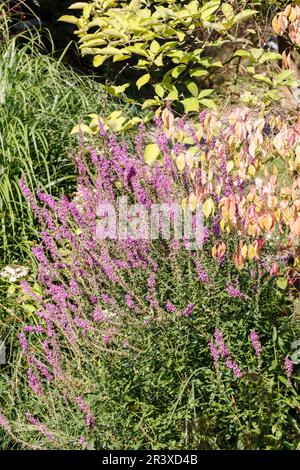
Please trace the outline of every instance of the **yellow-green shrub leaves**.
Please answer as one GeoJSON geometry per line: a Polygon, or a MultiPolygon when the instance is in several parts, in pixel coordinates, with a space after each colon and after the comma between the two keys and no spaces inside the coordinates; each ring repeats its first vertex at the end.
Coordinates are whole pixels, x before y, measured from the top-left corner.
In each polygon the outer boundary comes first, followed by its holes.
{"type": "MultiPolygon", "coordinates": [[[[153,90],[153,97],[148,97],[146,104],[141,103],[140,94],[138,102],[144,107],[159,107],[166,100],[183,103],[185,112],[197,111],[202,107],[215,108],[214,100],[205,98],[209,94],[200,96],[199,91],[204,92],[207,86],[203,80],[217,68],[224,67],[220,61],[207,56],[199,30],[203,30],[209,39],[213,31],[220,36],[215,41],[205,39],[205,47],[221,47],[226,40],[226,31],[236,23],[254,15],[257,11],[243,8],[234,13],[232,6],[219,0],[204,2],[197,0],[186,1],[168,0],[164,2],[152,2],[150,10],[148,2],[137,0],[122,2],[115,0],[94,0],[90,2],[76,2],[69,8],[82,11],[80,18],[66,15],[59,19],[76,25],[82,55],[94,55],[93,65],[100,68],[108,59],[114,62],[125,61],[132,67],[135,84],[138,90],[148,84],[147,90],[153,90]],[[184,86],[185,81],[191,77],[195,79],[184,86]]],[[[122,82],[105,87],[114,95],[119,94],[115,90],[123,86],[122,82]]],[[[125,92],[126,87],[120,93],[125,92]]]]}
{"type": "Polygon", "coordinates": [[[150,78],[150,74],[148,73],[144,75],[137,80],[136,83],[137,88],[139,89],[147,83],[149,82],[150,78]]]}
{"type": "Polygon", "coordinates": [[[157,144],[151,143],[152,144],[148,144],[145,148],[144,155],[145,162],[150,165],[157,159],[160,153],[160,150],[157,144]]]}
{"type": "Polygon", "coordinates": [[[179,0],[153,1],[135,0],[123,2],[118,0],[92,0],[88,2],[75,2],[70,8],[76,11],[80,16],[65,15],[59,19],[75,25],[82,55],[93,55],[93,66],[102,68],[106,78],[106,90],[114,96],[119,96],[128,102],[135,102],[143,108],[159,108],[169,101],[181,112],[197,112],[202,108],[217,109],[212,83],[220,83],[219,75],[226,75],[229,67],[240,67],[248,73],[254,88],[258,82],[262,89],[262,99],[264,103],[279,98],[278,88],[284,86],[295,86],[295,81],[289,70],[279,73],[262,72],[259,66],[280,59],[281,55],[256,46],[247,36],[256,31],[248,27],[244,30],[240,23],[244,21],[248,23],[259,11],[254,9],[251,2],[236,2],[234,7],[228,2],[217,0],[205,2],[198,0],[179,0]],[[130,70],[131,77],[130,88],[128,83],[123,84],[123,70],[130,70]],[[112,73],[107,74],[106,69],[110,70],[113,62],[112,73]],[[228,50],[224,57],[224,45],[228,50]],[[120,61],[120,72],[116,69],[120,61]],[[143,87],[148,90],[145,94],[143,87]]]}

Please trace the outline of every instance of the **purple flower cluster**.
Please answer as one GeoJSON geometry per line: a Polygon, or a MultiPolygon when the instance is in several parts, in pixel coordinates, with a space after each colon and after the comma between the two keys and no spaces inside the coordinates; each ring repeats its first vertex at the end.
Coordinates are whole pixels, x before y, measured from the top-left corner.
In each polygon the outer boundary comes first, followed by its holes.
{"type": "Polygon", "coordinates": [[[95,421],[88,407],[81,396],[77,396],[75,400],[81,411],[85,414],[86,420],[86,426],[90,429],[94,427],[95,423],[95,421]]]}
{"type": "Polygon", "coordinates": [[[185,309],[184,308],[183,314],[185,317],[189,317],[193,311],[195,307],[195,304],[191,303],[189,303],[185,309]]]}
{"type": "Polygon", "coordinates": [[[205,284],[209,282],[209,277],[207,273],[201,264],[199,260],[195,260],[195,264],[198,275],[201,282],[205,284]]]}
{"type": "Polygon", "coordinates": [[[132,298],[129,294],[126,294],[125,297],[125,301],[127,306],[130,310],[134,310],[136,307],[136,306],[132,298]]]}
{"type": "Polygon", "coordinates": [[[240,298],[245,299],[247,298],[245,294],[241,292],[238,288],[229,282],[227,282],[226,286],[226,290],[230,297],[235,298],[240,298]]]}
{"type": "Polygon", "coordinates": [[[11,428],[8,421],[5,416],[1,413],[0,414],[0,425],[6,432],[11,433],[11,428]]]}
{"type": "Polygon", "coordinates": [[[226,366],[230,369],[231,369],[234,374],[237,378],[241,378],[243,375],[243,374],[240,369],[234,361],[232,361],[232,359],[228,357],[225,362],[226,366]]]}
{"type": "Polygon", "coordinates": [[[286,373],[287,377],[290,378],[293,372],[293,363],[289,357],[287,356],[286,355],[284,362],[284,366],[286,373]]]}
{"type": "MultiPolygon", "coordinates": [[[[79,366],[73,376],[67,357],[84,358],[86,346],[91,352],[97,349],[109,353],[117,353],[115,346],[132,347],[128,330],[128,318],[139,327],[176,316],[180,322],[183,317],[191,317],[197,305],[190,303],[181,310],[177,306],[181,304],[176,296],[176,289],[186,289],[186,282],[181,284],[184,247],[188,245],[186,239],[161,240],[160,234],[156,240],[138,239],[128,236],[124,238],[116,231],[114,239],[96,237],[100,217],[98,210],[100,205],[109,203],[119,216],[119,195],[126,195],[133,204],[140,203],[145,210],[152,209],[154,204],[165,204],[173,221],[172,202],[185,200],[193,188],[198,189],[206,184],[200,180],[208,177],[203,166],[192,170],[187,165],[181,173],[172,159],[170,142],[163,131],[162,121],[158,120],[156,138],[161,154],[160,158],[150,166],[145,163],[143,156],[143,147],[146,137],[143,124],[136,139],[136,150],[130,153],[126,144],[118,142],[116,138],[107,134],[101,122],[99,124],[102,147],[100,152],[90,145],[88,157],[85,149],[81,148],[76,160],[79,174],[76,195],[69,200],[65,195],[58,200],[40,191],[35,198],[22,179],[20,186],[42,228],[40,244],[32,248],[39,265],[38,280],[44,295],[38,295],[26,282],[22,283],[23,291],[33,299],[37,306],[36,317],[38,324],[24,326],[19,335],[19,342],[27,369],[27,379],[29,386],[40,402],[46,402],[49,387],[53,387],[66,404],[70,387],[79,383],[76,401],[87,429],[93,429],[95,422],[92,412],[82,398],[87,389],[85,380],[81,380],[79,366]],[[163,269],[167,265],[168,278],[163,269]],[[43,347],[35,347],[35,340],[43,347]]],[[[220,360],[238,379],[244,375],[233,359],[220,330],[216,329],[209,345],[215,368],[219,368],[220,360]]],[[[193,288],[195,284],[199,290],[199,280],[209,288],[212,282],[197,253],[185,255],[195,267],[197,274],[195,280],[191,275],[191,299],[195,298],[193,288]]],[[[226,155],[216,148],[222,191],[226,194],[233,190],[227,170],[226,155]]],[[[190,130],[191,135],[202,152],[215,151],[216,139],[199,139],[194,131],[190,130]]],[[[53,437],[41,423],[28,412],[26,419],[51,441],[53,437]]],[[[238,286],[228,282],[226,286],[227,293],[233,298],[247,299],[246,295],[239,290],[238,286]]],[[[260,357],[262,348],[256,330],[251,330],[250,337],[256,356],[260,357]]],[[[220,238],[220,220],[217,214],[213,220],[212,231],[215,238],[220,238]]],[[[288,377],[292,375],[293,365],[291,359],[285,358],[284,366],[288,377]]],[[[5,416],[0,414],[0,424],[4,429],[11,430],[5,416]]],[[[184,143],[174,149],[175,156],[185,151],[184,143]]],[[[210,231],[205,227],[204,242],[209,239],[210,231]]],[[[207,113],[203,111],[199,117],[202,123],[207,113]]],[[[213,194],[214,201],[218,203],[221,196],[213,194]]],[[[217,259],[220,264],[225,260],[225,256],[217,259]]],[[[79,442],[84,447],[87,443],[81,438],[79,442]]]]}
{"type": "Polygon", "coordinates": [[[48,431],[48,430],[46,426],[33,416],[30,412],[26,412],[25,415],[26,418],[29,423],[37,428],[38,431],[47,438],[50,442],[55,440],[55,435],[48,431]]]}
{"type": "Polygon", "coordinates": [[[38,378],[31,367],[29,367],[27,374],[29,387],[38,395],[40,396],[44,396],[44,395],[40,382],[38,378]]]}
{"type": "Polygon", "coordinates": [[[251,342],[255,352],[256,356],[259,358],[261,354],[262,348],[259,338],[259,337],[256,331],[255,330],[251,330],[250,335],[251,342]]]}
{"type": "Polygon", "coordinates": [[[225,364],[233,373],[237,378],[242,378],[243,374],[238,366],[231,358],[231,353],[228,349],[224,342],[222,332],[218,329],[216,329],[214,335],[214,339],[211,340],[209,344],[210,351],[212,356],[215,368],[218,369],[219,367],[219,358],[221,357],[225,360],[225,364]]]}
{"type": "MultiPolygon", "coordinates": [[[[44,295],[37,294],[27,283],[22,283],[23,291],[37,303],[36,315],[39,321],[38,326],[27,325],[19,334],[20,346],[27,361],[27,377],[30,388],[39,398],[44,398],[47,389],[46,382],[68,384],[69,373],[64,362],[64,351],[70,348],[77,357],[83,341],[92,339],[112,348],[111,338],[122,325],[122,320],[129,308],[138,321],[142,312],[144,318],[148,318],[151,308],[161,318],[164,304],[167,311],[179,317],[180,313],[172,302],[161,297],[158,285],[160,263],[153,259],[152,240],[118,237],[111,240],[97,238],[97,227],[100,216],[97,208],[110,202],[118,215],[118,197],[125,194],[132,203],[138,203],[148,210],[156,203],[167,204],[172,222],[175,216],[172,212],[172,203],[182,199],[182,188],[178,185],[181,175],[170,153],[170,142],[163,130],[162,120],[157,119],[156,140],[162,154],[164,164],[157,160],[151,167],[144,162],[143,151],[145,139],[145,128],[142,124],[136,139],[136,151],[129,153],[128,145],[118,142],[115,136],[107,134],[101,121],[99,125],[103,148],[100,152],[90,145],[88,158],[84,143],[82,132],[80,136],[81,147],[76,158],[78,173],[78,186],[74,197],[69,199],[64,195],[58,200],[38,189],[35,197],[24,181],[20,180],[20,187],[41,226],[41,243],[33,247],[33,252],[39,264],[38,281],[44,295]],[[41,342],[43,350],[37,354],[33,341],[41,342]],[[139,284],[141,279],[144,291],[141,296],[139,284]]],[[[182,241],[172,239],[167,242],[170,255],[167,260],[175,266],[183,245],[182,241]]],[[[208,282],[207,272],[197,263],[197,271],[202,282],[208,282]]],[[[183,309],[183,316],[189,317],[196,306],[191,302],[183,309]]],[[[85,413],[87,425],[92,428],[92,417],[80,401],[81,410],[85,413]]],[[[184,171],[184,185],[189,186],[189,168],[184,171]]],[[[185,151],[184,145],[176,150],[185,151]]],[[[196,142],[197,137],[191,130],[196,142]]]]}
{"type": "Polygon", "coordinates": [[[227,347],[224,342],[222,332],[218,329],[216,329],[214,335],[215,340],[217,344],[220,355],[224,358],[230,355],[230,353],[227,347]]]}
{"type": "Polygon", "coordinates": [[[220,356],[219,351],[215,345],[213,341],[212,339],[209,344],[211,354],[213,359],[214,365],[215,368],[217,369],[218,368],[219,354],[220,356]]]}
{"type": "Polygon", "coordinates": [[[171,313],[173,313],[177,315],[179,314],[178,309],[169,301],[167,301],[166,306],[165,306],[167,311],[171,313]]]}

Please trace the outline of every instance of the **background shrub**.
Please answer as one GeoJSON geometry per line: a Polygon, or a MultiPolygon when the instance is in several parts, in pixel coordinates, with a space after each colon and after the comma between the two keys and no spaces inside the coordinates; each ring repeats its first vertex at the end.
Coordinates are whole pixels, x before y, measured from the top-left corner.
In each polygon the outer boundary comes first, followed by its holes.
{"type": "Polygon", "coordinates": [[[174,1],[98,1],[78,2],[68,7],[80,12],[80,16],[64,15],[59,20],[76,25],[75,33],[79,39],[79,46],[83,56],[93,56],[93,66],[99,67],[104,81],[108,82],[106,90],[113,95],[126,94],[145,109],[153,107],[158,108],[170,100],[179,112],[198,112],[202,107],[216,109],[216,103],[225,99],[229,102],[239,101],[242,94],[246,102],[259,101],[269,104],[279,98],[279,89],[283,86],[296,86],[292,71],[286,70],[284,74],[279,74],[280,70],[276,62],[282,58],[281,51],[269,50],[267,45],[270,34],[266,19],[275,15],[278,3],[259,1],[241,2],[237,1],[223,2],[216,0],[205,2],[198,0],[178,2],[174,1]]]}

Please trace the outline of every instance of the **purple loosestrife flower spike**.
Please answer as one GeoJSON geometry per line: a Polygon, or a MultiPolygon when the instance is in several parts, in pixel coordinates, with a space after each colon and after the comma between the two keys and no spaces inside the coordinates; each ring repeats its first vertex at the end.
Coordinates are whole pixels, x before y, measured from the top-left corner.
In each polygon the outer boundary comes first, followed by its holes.
{"type": "Polygon", "coordinates": [[[149,294],[147,294],[146,297],[146,299],[149,303],[153,309],[157,309],[159,306],[159,302],[149,294]]]}
{"type": "Polygon", "coordinates": [[[216,329],[214,335],[220,353],[223,358],[231,355],[228,349],[224,343],[222,333],[219,329],[216,329]]]}
{"type": "Polygon", "coordinates": [[[209,282],[209,277],[207,273],[199,261],[200,260],[195,260],[195,264],[198,275],[201,282],[205,284],[209,282]]]}
{"type": "Polygon", "coordinates": [[[134,302],[132,298],[129,294],[126,294],[125,296],[125,300],[126,304],[130,310],[134,310],[135,308],[136,307],[134,302]]]}
{"type": "Polygon", "coordinates": [[[93,304],[97,304],[98,300],[96,295],[91,295],[90,298],[90,302],[93,304]]]}
{"type": "Polygon", "coordinates": [[[48,368],[40,361],[36,361],[37,368],[38,368],[41,374],[45,377],[48,382],[51,382],[53,380],[53,376],[49,373],[48,368]]]}
{"type": "Polygon", "coordinates": [[[22,350],[25,355],[27,355],[29,351],[29,346],[28,342],[24,333],[23,332],[19,334],[19,340],[22,350]]]}
{"type": "Polygon", "coordinates": [[[256,356],[259,358],[261,354],[262,348],[261,344],[259,340],[259,337],[256,331],[254,330],[252,330],[250,334],[250,337],[256,356]]]}
{"type": "Polygon", "coordinates": [[[192,311],[194,310],[195,304],[191,303],[184,309],[183,315],[187,317],[191,315],[192,311]]]}
{"type": "Polygon", "coordinates": [[[213,227],[212,225],[213,230],[213,234],[215,238],[218,238],[220,235],[220,228],[219,221],[217,216],[215,216],[213,220],[213,227]]]}
{"type": "Polygon", "coordinates": [[[95,421],[88,407],[81,396],[77,396],[75,400],[79,407],[81,411],[85,414],[86,418],[86,424],[89,429],[93,428],[95,424],[95,421]]]}
{"type": "Polygon", "coordinates": [[[234,286],[230,283],[228,282],[226,285],[226,290],[230,297],[235,298],[241,298],[245,299],[246,298],[245,294],[242,293],[238,288],[234,286]]]}
{"type": "Polygon", "coordinates": [[[97,306],[94,310],[93,315],[93,321],[98,322],[102,322],[106,320],[107,320],[107,316],[104,311],[103,311],[98,307],[97,306]]]}
{"type": "Polygon", "coordinates": [[[46,426],[35,418],[31,413],[27,412],[25,415],[25,416],[29,423],[36,427],[39,432],[43,435],[50,441],[54,441],[55,439],[54,435],[48,431],[46,426]]]}
{"type": "Polygon", "coordinates": [[[5,416],[1,413],[0,414],[0,425],[3,429],[9,433],[11,433],[11,429],[8,421],[5,416]]]}
{"type": "Polygon", "coordinates": [[[284,362],[284,366],[286,373],[287,377],[290,378],[292,374],[293,370],[293,364],[291,360],[288,356],[286,356],[284,362]]]}
{"type": "Polygon", "coordinates": [[[219,353],[213,341],[211,340],[209,345],[211,354],[214,362],[214,366],[217,370],[218,366],[219,353]]]}
{"type": "Polygon", "coordinates": [[[23,292],[31,297],[35,300],[39,302],[42,302],[42,297],[35,292],[33,290],[30,286],[28,282],[26,281],[21,281],[20,284],[21,289],[22,287],[23,292]]]}
{"type": "Polygon", "coordinates": [[[171,313],[174,313],[178,315],[178,310],[169,300],[166,304],[166,310],[171,313]]]}
{"type": "Polygon", "coordinates": [[[89,322],[79,317],[75,317],[74,321],[77,326],[86,332],[88,332],[89,331],[91,326],[89,322]]]}
{"type": "Polygon", "coordinates": [[[231,369],[234,374],[237,378],[241,378],[243,375],[243,374],[240,369],[234,361],[233,361],[229,358],[227,358],[225,363],[228,368],[231,369]]]}
{"type": "Polygon", "coordinates": [[[156,287],[156,283],[155,274],[151,273],[148,279],[147,278],[147,283],[148,287],[153,289],[154,288],[156,287]]]}
{"type": "Polygon", "coordinates": [[[91,413],[89,411],[86,415],[86,424],[89,429],[92,429],[94,427],[95,423],[95,421],[91,413]]]}
{"type": "Polygon", "coordinates": [[[106,131],[103,123],[101,119],[98,120],[98,124],[99,132],[101,137],[105,137],[106,135],[106,131]]]}
{"type": "Polygon", "coordinates": [[[43,333],[45,331],[43,327],[41,325],[35,326],[29,325],[27,325],[23,327],[23,331],[34,333],[43,333]]]}
{"type": "Polygon", "coordinates": [[[44,396],[44,394],[42,390],[38,379],[34,373],[32,368],[30,367],[27,372],[28,382],[30,387],[36,394],[40,396],[44,396]]]}

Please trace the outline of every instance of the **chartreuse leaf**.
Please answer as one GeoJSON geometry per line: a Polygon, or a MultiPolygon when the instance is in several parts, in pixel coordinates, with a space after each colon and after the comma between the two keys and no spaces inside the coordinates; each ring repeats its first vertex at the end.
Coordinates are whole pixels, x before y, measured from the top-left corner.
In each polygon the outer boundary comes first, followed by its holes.
{"type": "Polygon", "coordinates": [[[82,50],[85,49],[85,50],[89,48],[94,47],[101,46],[106,44],[106,41],[101,38],[97,37],[90,39],[84,42],[84,44],[80,46],[82,50]]]}
{"type": "Polygon", "coordinates": [[[130,58],[130,56],[129,55],[117,54],[113,56],[113,62],[117,62],[120,61],[128,59],[126,58],[130,58]]]}
{"type": "Polygon", "coordinates": [[[182,154],[180,154],[176,157],[176,161],[177,169],[178,167],[179,171],[182,171],[185,167],[185,158],[184,154],[180,153],[182,154]]]}
{"type": "Polygon", "coordinates": [[[130,86],[129,83],[126,83],[120,86],[108,85],[106,85],[102,87],[110,94],[114,96],[120,95],[120,94],[124,93],[125,90],[130,86]]]}
{"type": "Polygon", "coordinates": [[[93,5],[91,4],[86,4],[83,9],[83,17],[84,19],[88,19],[90,16],[91,11],[93,7],[93,5]]]}
{"type": "Polygon", "coordinates": [[[172,69],[171,74],[173,78],[178,78],[179,75],[186,69],[186,65],[182,64],[179,64],[179,65],[172,69]]]}
{"type": "Polygon", "coordinates": [[[288,381],[285,377],[281,376],[278,376],[279,381],[283,383],[284,385],[289,386],[289,382],[288,381]]]}
{"type": "Polygon", "coordinates": [[[155,92],[160,98],[163,98],[165,93],[164,86],[163,88],[162,84],[159,83],[154,86],[155,92]]]}
{"type": "Polygon", "coordinates": [[[283,81],[285,80],[294,74],[294,71],[292,70],[283,70],[276,78],[279,83],[279,81],[283,81]]]}
{"type": "Polygon", "coordinates": [[[73,4],[68,7],[70,9],[82,9],[88,4],[85,2],[77,2],[73,4]]]}
{"type": "Polygon", "coordinates": [[[117,111],[113,111],[108,117],[108,119],[113,119],[111,120],[119,118],[122,114],[122,110],[115,110],[117,111]]]}
{"type": "Polygon", "coordinates": [[[107,58],[107,56],[97,55],[96,55],[93,60],[93,65],[94,67],[98,67],[102,65],[107,58]]]}
{"type": "Polygon", "coordinates": [[[234,24],[238,22],[246,19],[257,14],[258,13],[256,10],[246,9],[234,16],[232,23],[234,24]]]}
{"type": "Polygon", "coordinates": [[[267,61],[278,60],[282,59],[282,58],[281,54],[274,52],[265,52],[267,53],[263,53],[258,62],[260,64],[267,62],[267,61]]]}
{"type": "Polygon", "coordinates": [[[150,51],[154,54],[156,55],[159,51],[160,49],[160,44],[157,42],[159,41],[153,40],[151,44],[150,45],[150,51]]]}
{"type": "Polygon", "coordinates": [[[197,86],[195,82],[186,82],[186,86],[189,92],[195,97],[197,97],[199,93],[198,87],[197,86]]]}
{"type": "Polygon", "coordinates": [[[273,85],[271,79],[261,74],[256,74],[252,76],[254,77],[253,78],[257,80],[262,81],[266,83],[271,86],[273,85]]]}
{"type": "Polygon", "coordinates": [[[72,24],[77,25],[79,21],[79,18],[76,17],[71,15],[63,15],[57,20],[60,21],[61,21],[72,24]]]}
{"type": "Polygon", "coordinates": [[[195,68],[190,70],[189,75],[192,77],[197,77],[206,76],[208,73],[208,71],[204,69],[197,69],[195,68]]]}
{"type": "Polygon", "coordinates": [[[251,57],[251,56],[250,52],[243,49],[238,49],[238,51],[237,49],[233,55],[233,57],[251,57]]]}
{"type": "Polygon", "coordinates": [[[204,99],[199,99],[199,103],[208,108],[215,110],[217,110],[217,106],[215,102],[211,99],[203,98],[204,99]]]}
{"type": "Polygon", "coordinates": [[[185,37],[186,36],[184,32],[180,31],[176,31],[176,34],[180,42],[184,41],[185,37]]]}
{"type": "Polygon", "coordinates": [[[142,109],[146,109],[153,106],[159,105],[161,103],[158,100],[154,99],[150,99],[148,100],[147,100],[143,103],[142,108],[142,109]]]}
{"type": "Polygon", "coordinates": [[[222,3],[222,11],[225,16],[227,19],[233,16],[234,15],[234,11],[232,6],[228,3],[224,3],[223,5],[222,3]]]}
{"type": "Polygon", "coordinates": [[[212,198],[208,198],[203,204],[202,208],[204,216],[207,218],[212,214],[214,213],[214,202],[212,198]]]}
{"type": "Polygon", "coordinates": [[[34,305],[27,303],[22,303],[22,307],[25,312],[30,315],[31,314],[32,314],[36,311],[36,307],[34,305]]]}
{"type": "Polygon", "coordinates": [[[100,49],[97,49],[97,53],[98,51],[102,56],[102,54],[106,56],[112,56],[120,53],[120,50],[114,47],[108,46],[109,47],[104,47],[100,49]]]}
{"type": "Polygon", "coordinates": [[[70,135],[76,134],[80,131],[84,133],[92,133],[92,130],[85,124],[81,124],[73,127],[70,133],[70,135]]]}
{"type": "Polygon", "coordinates": [[[184,110],[186,113],[196,111],[194,112],[199,111],[199,102],[197,98],[196,97],[193,97],[189,98],[182,100],[182,103],[184,107],[184,110]]]}
{"type": "Polygon", "coordinates": [[[150,75],[151,74],[147,73],[141,77],[136,81],[136,85],[138,88],[139,89],[147,83],[148,83],[150,79],[150,75]]]}
{"type": "Polygon", "coordinates": [[[179,95],[178,92],[178,91],[175,85],[171,83],[169,84],[170,83],[166,84],[166,88],[169,92],[167,96],[166,95],[166,99],[171,100],[178,100],[179,95]]]}
{"type": "Polygon", "coordinates": [[[124,131],[142,122],[143,121],[142,119],[138,117],[135,117],[130,120],[122,127],[122,131],[124,131]]]}
{"type": "Polygon", "coordinates": [[[252,57],[256,60],[257,60],[262,56],[264,52],[262,48],[251,48],[250,51],[252,57]]]}
{"type": "Polygon", "coordinates": [[[118,132],[122,130],[123,128],[124,123],[126,122],[126,118],[122,116],[121,116],[117,118],[112,118],[108,119],[105,121],[108,126],[114,131],[118,132]]]}
{"type": "Polygon", "coordinates": [[[212,0],[214,1],[204,2],[204,4],[200,11],[200,16],[203,21],[207,21],[211,16],[219,7],[221,2],[219,1],[221,0],[212,0]]]}
{"type": "Polygon", "coordinates": [[[214,89],[205,89],[201,91],[198,96],[199,99],[204,98],[207,96],[211,95],[214,91],[214,89]]]}
{"type": "Polygon", "coordinates": [[[276,281],[276,283],[279,288],[283,290],[285,290],[288,284],[288,282],[286,278],[282,277],[278,277],[276,281]]]}
{"type": "Polygon", "coordinates": [[[157,159],[160,153],[160,150],[157,144],[151,143],[152,144],[148,144],[145,148],[144,155],[145,162],[150,165],[157,159]]]}

